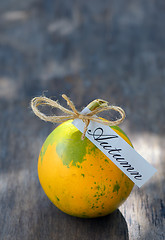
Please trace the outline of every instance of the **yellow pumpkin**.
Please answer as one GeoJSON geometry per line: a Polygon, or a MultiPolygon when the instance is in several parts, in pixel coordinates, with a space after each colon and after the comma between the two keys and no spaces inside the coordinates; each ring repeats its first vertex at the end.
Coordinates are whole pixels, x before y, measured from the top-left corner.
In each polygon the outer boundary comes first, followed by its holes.
{"type": "MultiPolygon", "coordinates": [[[[48,137],[42,147],[38,161],[38,171],[39,179],[43,189],[48,197],[54,204],[58,208],[64,212],[73,216],[88,218],[98,217],[106,215],[117,209],[128,197],[134,185],[134,184],[119,168],[90,141],[86,137],[82,142],[81,137],[82,133],[72,124],[72,120],[69,120],[58,126],[48,137]]],[[[132,145],[129,139],[123,131],[118,126],[110,127],[125,140],[128,144],[132,145]]]]}

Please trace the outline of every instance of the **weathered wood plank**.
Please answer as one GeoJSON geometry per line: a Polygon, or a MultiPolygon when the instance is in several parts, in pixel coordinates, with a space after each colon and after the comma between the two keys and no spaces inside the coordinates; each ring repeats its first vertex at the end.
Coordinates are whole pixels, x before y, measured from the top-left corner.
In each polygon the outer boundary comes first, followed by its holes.
{"type": "Polygon", "coordinates": [[[164,28],[165,16],[164,12],[165,6],[164,1],[145,0],[141,1],[108,1],[79,1],[75,2],[64,0],[51,1],[21,0],[7,1],[0,1],[0,114],[0,240],[18,240],[27,239],[46,240],[59,239],[66,240],[89,239],[114,240],[118,239],[129,240],[153,239],[160,240],[165,239],[164,227],[165,223],[165,132],[164,116],[165,102],[165,33],[164,28]],[[45,123],[35,117],[30,108],[30,101],[32,97],[42,94],[43,90],[48,90],[47,95],[57,99],[66,106],[61,97],[62,92],[68,94],[80,110],[95,98],[102,98],[125,109],[127,116],[126,120],[121,126],[131,139],[136,150],[154,166],[159,170],[141,189],[135,187],[132,193],[125,203],[114,214],[98,219],[79,219],[66,215],[60,211],[48,200],[39,183],[37,173],[37,160],[40,149],[47,135],[53,130],[54,126],[49,123],[45,123]]]}

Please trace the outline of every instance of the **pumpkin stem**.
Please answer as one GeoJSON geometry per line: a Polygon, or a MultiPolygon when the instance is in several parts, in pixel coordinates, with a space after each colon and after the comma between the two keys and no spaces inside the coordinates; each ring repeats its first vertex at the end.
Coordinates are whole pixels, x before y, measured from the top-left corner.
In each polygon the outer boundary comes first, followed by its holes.
{"type": "Polygon", "coordinates": [[[104,100],[100,99],[95,99],[95,100],[88,104],[87,107],[87,108],[91,110],[91,111],[97,109],[99,106],[99,108],[102,107],[108,106],[108,102],[104,100]]]}

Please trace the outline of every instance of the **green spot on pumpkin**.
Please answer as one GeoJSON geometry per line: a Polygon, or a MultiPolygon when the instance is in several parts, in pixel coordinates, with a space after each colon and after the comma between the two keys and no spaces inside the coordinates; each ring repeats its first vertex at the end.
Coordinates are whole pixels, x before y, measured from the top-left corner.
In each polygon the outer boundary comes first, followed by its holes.
{"type": "Polygon", "coordinates": [[[55,142],[54,132],[55,131],[51,132],[45,141],[42,147],[40,154],[41,160],[41,164],[43,160],[43,158],[49,145],[53,145],[54,141],[55,142]]]}
{"type": "MultiPolygon", "coordinates": [[[[91,145],[90,141],[86,138],[82,141],[81,138],[82,133],[80,131],[76,130],[75,130],[73,134],[68,135],[67,131],[66,134],[64,136],[60,136],[60,139],[58,139],[58,144],[57,142],[56,150],[58,155],[61,159],[64,165],[66,165],[68,168],[70,164],[71,162],[73,166],[81,166],[76,164],[79,163],[81,163],[86,160],[84,157],[86,154],[86,150],[87,146],[91,145]]],[[[70,122],[70,124],[68,123],[69,124],[68,128],[70,129],[75,128],[70,122]]],[[[61,124],[58,128],[60,128],[61,124]]]]}
{"type": "Polygon", "coordinates": [[[60,199],[56,196],[57,201],[60,201],[60,199]]]}
{"type": "Polygon", "coordinates": [[[88,148],[88,154],[95,154],[96,149],[99,149],[94,145],[90,145],[88,148]],[[90,146],[91,146],[91,147],[90,148],[90,146]]]}
{"type": "Polygon", "coordinates": [[[120,187],[117,181],[116,182],[115,186],[114,184],[113,192],[117,192],[118,195],[118,192],[120,188],[120,187]]]}
{"type": "Polygon", "coordinates": [[[124,201],[126,199],[123,197],[121,197],[121,201],[124,201]]]}
{"type": "Polygon", "coordinates": [[[81,174],[81,176],[85,177],[85,174],[81,174]]]}
{"type": "Polygon", "coordinates": [[[105,158],[105,162],[109,163],[110,162],[106,159],[105,158]]]}
{"type": "Polygon", "coordinates": [[[128,191],[129,187],[129,181],[125,181],[125,185],[128,191]]]}
{"type": "Polygon", "coordinates": [[[130,140],[123,130],[119,127],[117,126],[112,126],[110,127],[114,130],[116,130],[120,132],[127,138],[128,138],[128,140],[130,141],[132,148],[133,146],[130,140]]]}
{"type": "Polygon", "coordinates": [[[79,217],[85,218],[89,218],[89,217],[84,211],[81,216],[80,214],[79,217]]]}

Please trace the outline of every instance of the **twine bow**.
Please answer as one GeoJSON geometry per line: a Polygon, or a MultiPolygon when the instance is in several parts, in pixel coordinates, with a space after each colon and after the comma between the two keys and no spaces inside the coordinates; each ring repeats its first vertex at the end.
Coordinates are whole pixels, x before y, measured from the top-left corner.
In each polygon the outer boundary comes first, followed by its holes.
{"type": "Polygon", "coordinates": [[[31,106],[33,111],[40,119],[54,123],[62,123],[68,120],[81,119],[85,124],[84,131],[82,135],[81,139],[84,140],[87,129],[90,122],[90,121],[94,121],[105,125],[111,126],[118,125],[123,121],[125,117],[125,113],[123,109],[119,107],[115,106],[108,106],[107,102],[103,100],[98,99],[101,103],[101,105],[97,107],[89,113],[85,114],[85,115],[77,111],[73,102],[64,94],[62,96],[67,102],[67,103],[72,110],[72,111],[60,105],[58,102],[44,96],[38,97],[33,98],[31,101],[31,106]],[[58,116],[54,115],[52,116],[48,116],[41,112],[37,107],[42,105],[46,105],[51,106],[51,107],[60,109],[60,110],[68,115],[64,116],[66,115],[58,116]],[[120,113],[121,117],[122,118],[116,119],[118,120],[110,121],[105,119],[101,119],[94,115],[104,111],[108,111],[109,110],[113,110],[120,113]]]}

